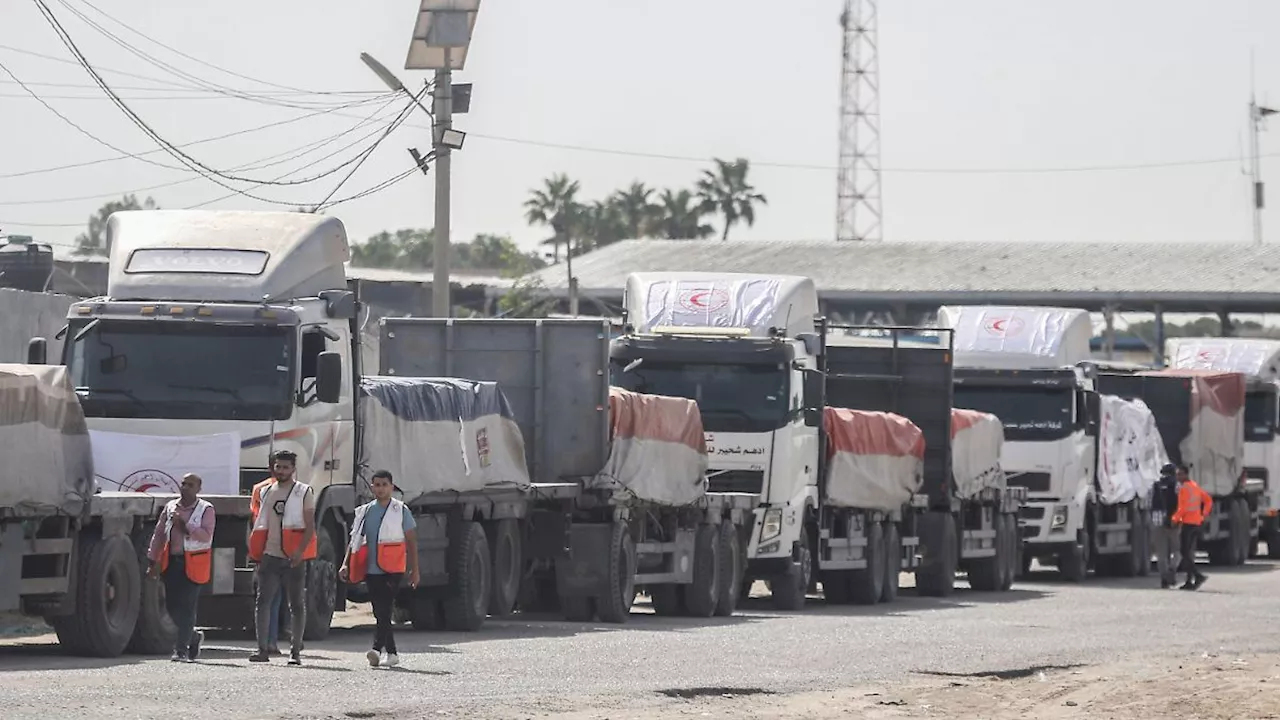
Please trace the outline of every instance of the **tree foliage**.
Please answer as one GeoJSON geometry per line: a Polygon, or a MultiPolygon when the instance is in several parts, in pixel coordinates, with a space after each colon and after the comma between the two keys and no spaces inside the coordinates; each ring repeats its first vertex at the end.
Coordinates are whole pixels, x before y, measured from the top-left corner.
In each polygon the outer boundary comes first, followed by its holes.
{"type": "Polygon", "coordinates": [[[119,200],[111,201],[105,204],[89,218],[87,231],[77,236],[73,255],[82,257],[97,256],[109,256],[111,247],[106,236],[107,222],[111,215],[117,211],[144,210],[159,209],[154,200],[150,196],[140,203],[134,194],[126,194],[119,200]]]}
{"type": "Polygon", "coordinates": [[[706,220],[718,214],[722,222],[721,239],[726,239],[734,226],[741,223],[753,226],[758,206],[767,205],[767,198],[748,182],[749,160],[741,158],[733,161],[714,159],[714,168],[703,171],[692,189],[655,189],[638,180],[602,199],[583,201],[581,184],[561,172],[547,178],[540,187],[533,189],[524,204],[526,220],[530,225],[549,227],[553,235],[542,243],[553,248],[553,262],[559,262],[562,246],[572,256],[625,239],[654,238],[679,239],[702,239],[712,236],[717,230],[706,220]]]}
{"type": "MultiPolygon", "coordinates": [[[[434,268],[434,229],[406,229],[383,231],[352,247],[352,264],[361,267],[419,270],[434,268]]],[[[468,243],[453,243],[450,264],[451,269],[492,270],[510,274],[524,274],[545,266],[545,262],[535,253],[523,252],[509,237],[489,234],[479,234],[468,243]]]]}

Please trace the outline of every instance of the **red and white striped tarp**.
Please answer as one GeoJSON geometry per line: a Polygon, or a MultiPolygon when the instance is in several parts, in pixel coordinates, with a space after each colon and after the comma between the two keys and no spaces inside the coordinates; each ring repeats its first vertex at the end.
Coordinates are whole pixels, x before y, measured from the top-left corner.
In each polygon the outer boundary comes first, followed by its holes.
{"type": "Polygon", "coordinates": [[[925,442],[922,431],[908,419],[897,414],[827,407],[824,413],[824,425],[828,441],[827,501],[837,506],[887,511],[901,507],[921,485],[925,442]]]}
{"type": "Polygon", "coordinates": [[[609,403],[610,415],[611,449],[607,463],[595,479],[597,486],[613,487],[622,495],[667,505],[688,505],[705,495],[707,460],[704,430],[697,404],[689,399],[638,393],[611,386],[609,403]]]}

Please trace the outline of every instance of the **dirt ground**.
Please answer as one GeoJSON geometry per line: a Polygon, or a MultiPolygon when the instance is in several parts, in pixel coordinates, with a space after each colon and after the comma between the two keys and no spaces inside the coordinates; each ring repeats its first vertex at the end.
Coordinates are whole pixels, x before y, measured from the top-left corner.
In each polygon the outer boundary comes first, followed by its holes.
{"type": "Polygon", "coordinates": [[[1016,718],[1122,720],[1182,719],[1228,720],[1280,718],[1280,654],[1241,657],[1206,654],[1174,661],[1130,662],[1087,668],[1033,668],[982,676],[917,676],[903,684],[867,686],[836,691],[777,696],[749,689],[705,688],[687,691],[684,697],[657,697],[650,703],[586,709],[575,699],[493,709],[491,713],[467,714],[477,718],[527,718],[539,720],[634,720],[684,717],[717,719],[803,720],[929,718],[1008,720],[1016,718]]]}

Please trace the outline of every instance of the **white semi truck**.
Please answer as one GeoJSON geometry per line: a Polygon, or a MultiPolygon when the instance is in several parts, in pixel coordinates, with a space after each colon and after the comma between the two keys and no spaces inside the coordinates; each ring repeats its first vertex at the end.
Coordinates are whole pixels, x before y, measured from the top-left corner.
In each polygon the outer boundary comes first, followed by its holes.
{"type": "Polygon", "coordinates": [[[803,277],[705,273],[636,273],[629,276],[626,292],[626,327],[611,349],[613,383],[635,390],[696,399],[706,427],[712,490],[759,494],[754,522],[741,539],[748,557],[744,593],[755,578],[768,582],[775,607],[798,610],[821,581],[829,601],[871,603],[894,599],[900,571],[915,571],[921,593],[949,595],[961,564],[978,566],[977,576],[991,578],[992,590],[1008,588],[1016,565],[1015,516],[1021,492],[1001,488],[964,501],[956,495],[951,475],[951,356],[949,344],[912,343],[907,329],[873,329],[879,338],[857,337],[858,329],[831,326],[819,317],[817,295],[812,281],[803,277]],[[923,481],[896,506],[854,507],[831,501],[825,416],[828,408],[889,412],[907,418],[923,432],[923,481]]]}
{"type": "Polygon", "coordinates": [[[1091,567],[1101,574],[1131,576],[1150,572],[1149,519],[1145,510],[1160,463],[1160,440],[1145,408],[1098,395],[1094,369],[1088,364],[1091,324],[1086,310],[1043,307],[955,306],[940,308],[937,323],[956,332],[955,405],[992,413],[1003,421],[1005,437],[1002,461],[1009,483],[1026,488],[1030,498],[1021,515],[1022,570],[1025,574],[1033,559],[1056,564],[1064,578],[1077,582],[1085,579],[1091,567]],[[1127,432],[1133,435],[1137,444],[1113,443],[1127,432]]]}
{"type": "MultiPolygon", "coordinates": [[[[1243,374],[1247,380],[1244,410],[1244,471],[1248,482],[1261,486],[1256,511],[1259,518],[1259,539],[1266,543],[1268,558],[1280,560],[1280,412],[1280,341],[1260,338],[1171,338],[1166,343],[1166,356],[1169,367],[1176,369],[1236,372],[1243,374]]],[[[1250,550],[1251,558],[1256,552],[1256,546],[1250,550]]]]}

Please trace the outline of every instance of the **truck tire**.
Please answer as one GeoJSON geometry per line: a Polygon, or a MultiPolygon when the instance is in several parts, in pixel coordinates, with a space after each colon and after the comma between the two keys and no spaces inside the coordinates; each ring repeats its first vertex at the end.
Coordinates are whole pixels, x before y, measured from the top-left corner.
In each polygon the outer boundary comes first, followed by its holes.
{"type": "MultiPolygon", "coordinates": [[[[635,577],[637,561],[635,543],[625,522],[615,521],[611,535],[608,574],[608,595],[596,599],[596,610],[601,622],[620,624],[627,621],[636,595],[635,577]]],[[[714,599],[714,583],[713,581],[708,595],[714,599]]],[[[715,547],[714,538],[709,545],[715,547]]],[[[695,564],[699,561],[695,555],[695,564]]]]}
{"type": "Polygon", "coordinates": [[[443,601],[443,616],[445,629],[455,631],[473,631],[482,626],[486,618],[490,602],[490,581],[492,576],[488,545],[483,528],[476,522],[464,521],[460,523],[455,537],[451,537],[446,556],[450,584],[443,601]]]}
{"type": "Polygon", "coordinates": [[[145,573],[149,563],[147,555],[150,538],[150,533],[139,533],[133,537],[133,545],[138,555],[141,581],[141,599],[138,617],[133,634],[126,649],[128,653],[144,655],[165,655],[172,651],[177,631],[176,626],[168,615],[165,600],[165,590],[163,578],[152,580],[147,578],[145,573]]]}
{"type": "Polygon", "coordinates": [[[337,575],[338,561],[334,537],[335,531],[331,523],[323,523],[317,530],[317,557],[307,563],[304,595],[305,619],[303,639],[307,641],[321,641],[328,637],[336,605],[337,575]]]}
{"type": "Polygon", "coordinates": [[[420,632],[444,630],[443,611],[440,599],[429,591],[422,589],[414,589],[411,596],[409,612],[411,625],[414,630],[420,632]]]}
{"type": "Polygon", "coordinates": [[[715,612],[721,584],[721,571],[719,525],[702,524],[698,527],[695,542],[692,583],[682,587],[685,607],[691,617],[707,618],[712,616],[715,612]]]}
{"type": "Polygon", "coordinates": [[[994,592],[999,590],[1003,579],[1003,569],[1006,552],[1004,536],[1004,523],[1001,515],[995,514],[994,528],[996,535],[993,543],[995,555],[970,561],[968,565],[968,578],[971,589],[983,592],[994,592]]]}
{"type": "Polygon", "coordinates": [[[714,615],[720,617],[730,617],[735,612],[740,594],[739,590],[745,570],[745,560],[739,540],[736,526],[728,520],[724,520],[718,527],[719,560],[720,566],[716,605],[714,615]]]}
{"type": "Polygon", "coordinates": [[[1003,536],[1003,546],[1005,550],[1004,563],[1001,574],[1000,591],[1006,591],[1010,590],[1016,577],[1019,572],[1021,563],[1020,552],[1020,538],[1018,532],[1017,517],[1013,514],[1004,514],[999,516],[1000,524],[1004,531],[1003,536]]]}
{"type": "Polygon", "coordinates": [[[76,654],[98,657],[119,657],[132,639],[140,608],[142,582],[136,551],[130,540],[123,536],[115,535],[106,538],[82,537],[80,541],[73,614],[55,619],[53,624],[60,643],[76,654]]]}
{"type": "Polygon", "coordinates": [[[880,598],[881,603],[893,602],[897,599],[899,588],[902,563],[902,543],[897,523],[887,521],[884,525],[885,549],[885,577],[880,598]]]}
{"type": "Polygon", "coordinates": [[[1246,563],[1250,554],[1249,549],[1252,544],[1250,514],[1247,500],[1242,497],[1234,498],[1232,509],[1232,537],[1234,549],[1232,560],[1234,565],[1242,565],[1246,563]]]}
{"type": "Polygon", "coordinates": [[[850,595],[853,602],[860,605],[872,605],[879,601],[883,592],[885,573],[885,547],[882,523],[874,522],[867,525],[866,530],[867,543],[864,554],[867,566],[865,568],[852,570],[849,575],[849,583],[850,595]]]}
{"type": "Polygon", "coordinates": [[[504,618],[512,615],[520,591],[523,564],[522,551],[522,541],[519,524],[515,519],[503,519],[495,522],[487,523],[485,527],[487,539],[492,556],[491,560],[492,574],[489,615],[504,618]]]}
{"type": "Polygon", "coordinates": [[[953,593],[959,553],[955,517],[949,512],[939,512],[929,511],[920,518],[921,534],[922,564],[916,569],[916,583],[919,594],[924,596],[947,597],[953,593]]]}
{"type": "Polygon", "coordinates": [[[1090,541],[1085,531],[1078,531],[1076,542],[1058,553],[1057,561],[1060,574],[1065,581],[1076,583],[1083,582],[1087,577],[1090,564],[1090,541]]]}
{"type": "Polygon", "coordinates": [[[796,611],[803,610],[806,600],[806,596],[814,566],[808,539],[808,532],[803,532],[799,540],[799,561],[790,563],[785,573],[770,580],[769,584],[773,606],[778,610],[787,611],[796,611]]]}

